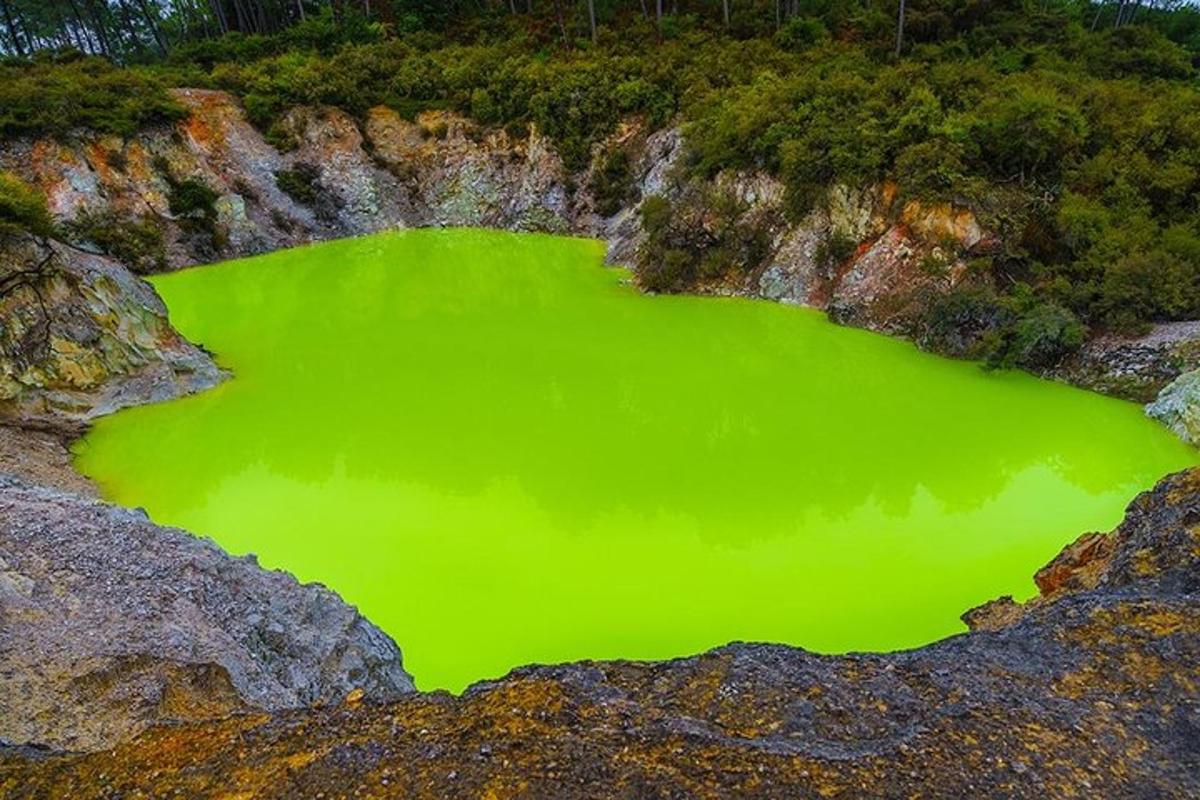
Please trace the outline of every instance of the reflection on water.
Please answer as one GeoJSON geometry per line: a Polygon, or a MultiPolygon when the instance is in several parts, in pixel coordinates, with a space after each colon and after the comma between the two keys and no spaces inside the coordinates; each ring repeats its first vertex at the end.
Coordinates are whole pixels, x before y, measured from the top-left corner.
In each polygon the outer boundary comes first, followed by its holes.
{"type": "Polygon", "coordinates": [[[1076,533],[1115,524],[1127,499],[1163,474],[1196,461],[1194,454],[1127,404],[1016,374],[986,374],[974,365],[930,357],[901,342],[831,325],[815,312],[741,300],[641,296],[600,264],[601,246],[590,241],[476,231],[419,231],[331,243],[167,276],[157,281],[179,328],[214,351],[239,377],[211,393],[104,419],[81,449],[80,463],[115,501],[145,506],[156,520],[209,534],[233,552],[257,552],[264,563],[331,585],[395,637],[421,687],[458,687],[521,663],[593,657],[663,657],[693,652],[734,639],[787,641],[822,651],[914,646],[959,629],[963,609],[1001,594],[1029,595],[1031,573],[1076,533]]]}

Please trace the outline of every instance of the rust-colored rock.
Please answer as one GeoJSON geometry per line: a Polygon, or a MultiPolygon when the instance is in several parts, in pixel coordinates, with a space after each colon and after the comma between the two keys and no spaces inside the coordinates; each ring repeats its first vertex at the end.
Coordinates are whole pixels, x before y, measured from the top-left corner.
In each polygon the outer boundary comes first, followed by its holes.
{"type": "Polygon", "coordinates": [[[1105,534],[1086,533],[1062,550],[1057,557],[1037,572],[1034,577],[1041,594],[1047,598],[1064,590],[1075,591],[1093,588],[1097,585],[1112,550],[1113,539],[1105,534]]]}

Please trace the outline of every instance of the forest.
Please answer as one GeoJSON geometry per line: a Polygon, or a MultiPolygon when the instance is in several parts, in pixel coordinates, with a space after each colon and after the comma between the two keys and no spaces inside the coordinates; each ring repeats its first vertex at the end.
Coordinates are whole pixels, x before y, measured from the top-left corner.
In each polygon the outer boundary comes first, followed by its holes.
{"type": "MultiPolygon", "coordinates": [[[[969,262],[979,277],[930,309],[929,335],[967,325],[994,328],[989,354],[1001,361],[1036,362],[1047,340],[1055,357],[1089,331],[1142,331],[1152,322],[1200,318],[1200,13],[1188,3],[1166,1],[990,0],[666,0],[511,0],[507,2],[402,0],[0,0],[0,136],[69,135],[86,129],[123,136],[181,115],[166,89],[178,86],[224,88],[241,98],[251,119],[281,147],[289,146],[277,120],[293,105],[334,105],[358,115],[381,103],[410,116],[427,109],[448,108],[522,136],[532,124],[554,141],[568,168],[579,171],[598,157],[595,147],[625,118],[640,116],[652,127],[683,124],[692,174],[700,181],[723,170],[764,170],[786,183],[788,213],[798,220],[835,184],[859,186],[894,180],[904,198],[969,206],[1001,245],[969,262]]],[[[706,254],[663,238],[655,251],[653,231],[669,231],[672,209],[653,202],[644,209],[652,239],[641,282],[656,290],[684,290],[701,276],[706,254]]],[[[8,178],[0,190],[0,225],[18,225],[21,210],[45,223],[24,191],[8,178]]],[[[627,165],[604,162],[610,206],[619,205],[627,165]]],[[[744,247],[710,269],[746,269],[744,247]]]]}

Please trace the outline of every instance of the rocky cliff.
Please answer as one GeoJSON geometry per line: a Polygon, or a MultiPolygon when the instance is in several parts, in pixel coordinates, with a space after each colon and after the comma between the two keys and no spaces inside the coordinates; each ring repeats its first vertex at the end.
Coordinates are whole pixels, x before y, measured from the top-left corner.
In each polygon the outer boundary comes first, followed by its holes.
{"type": "MultiPolygon", "coordinates": [[[[1001,599],[966,615],[974,632],[907,653],[827,658],[784,646],[734,644],[697,657],[655,664],[598,663],[526,668],[456,697],[413,694],[394,644],[331,593],[223,554],[211,543],[151,525],[142,515],[82,498],[92,487],[70,471],[63,442],[93,415],[205,388],[223,377],[208,355],[173,332],[154,290],[130,272],[173,268],[326,238],[415,225],[475,225],[588,234],[606,239],[613,263],[629,263],[646,239],[638,209],[649,196],[696,202],[697,228],[710,223],[701,201],[710,190],[734,199],[738,215],[768,235],[756,265],[696,288],[817,306],[843,322],[909,336],[920,305],[963,279],[968,256],[992,246],[987,232],[965,209],[902,202],[895,187],[837,188],[798,224],[786,221],[782,186],[763,175],[721,175],[703,187],[684,177],[685,144],[680,130],[649,131],[632,120],[600,148],[624,152],[630,174],[614,208],[593,190],[602,163],[568,176],[550,145],[534,131],[518,138],[439,112],[408,120],[378,108],[359,121],[335,109],[294,109],[275,147],[248,124],[238,104],[222,93],[182,90],[187,120],[124,140],[25,141],[0,144],[0,164],[41,187],[72,242],[9,242],[0,261],[0,415],[22,427],[0,427],[0,469],[74,494],[0,477],[0,795],[7,797],[310,796],[481,797],[1193,796],[1200,791],[1200,704],[1194,666],[1200,656],[1199,471],[1173,476],[1135,502],[1116,533],[1083,537],[1037,575],[1042,597],[1023,605],[1001,599]]],[[[1180,323],[1138,339],[1096,339],[1059,368],[1058,377],[1142,400],[1199,363],[1196,327],[1180,323]]],[[[1160,413],[1183,430],[1195,423],[1188,402],[1167,398],[1160,413]]],[[[1195,383],[1184,374],[1173,391],[1188,396],[1195,383]]]]}
{"type": "Polygon", "coordinates": [[[1043,595],[1024,607],[1004,600],[967,616],[977,630],[917,650],[883,655],[819,656],[786,646],[733,644],[693,658],[657,663],[605,662],[519,669],[502,680],[475,685],[462,696],[415,695],[381,707],[351,703],[335,708],[268,715],[237,713],[224,720],[154,728],[112,750],[79,756],[0,755],[0,793],[12,798],[191,797],[601,798],[1006,797],[1187,798],[1200,794],[1200,550],[1200,469],[1171,476],[1132,503],[1125,520],[1111,535],[1085,535],[1037,576],[1043,595]]]}
{"type": "MultiPolygon", "coordinates": [[[[955,286],[967,273],[967,262],[997,244],[970,211],[949,205],[926,205],[900,199],[897,186],[836,187],[799,223],[786,222],[783,185],[764,174],[724,174],[705,184],[686,177],[684,137],[678,128],[652,132],[633,119],[597,148],[595,163],[579,174],[568,174],[550,143],[534,129],[521,136],[485,128],[446,112],[428,112],[408,121],[386,107],[371,109],[361,121],[333,108],[296,108],[285,117],[277,148],[248,123],[238,102],[222,92],[184,89],[175,97],[191,114],[175,126],[144,131],[128,139],[80,135],[71,141],[29,140],[0,144],[0,169],[11,170],[40,188],[77,247],[109,257],[69,251],[67,269],[115,272],[117,261],[139,272],[176,268],[323,239],[412,226],[480,226],[593,235],[609,242],[609,262],[631,264],[646,238],[638,208],[652,195],[684,203],[694,196],[699,229],[712,222],[707,204],[714,193],[741,205],[741,216],[766,235],[765,252],[747,268],[693,290],[756,297],[823,308],[838,322],[920,339],[919,317],[932,298],[955,286]],[[598,196],[596,189],[606,155],[619,152],[629,167],[613,203],[598,196]]],[[[175,376],[156,366],[155,388],[135,387],[130,393],[148,400],[198,388],[215,380],[213,367],[175,341],[158,355],[130,331],[117,334],[122,363],[71,370],[104,349],[73,338],[56,352],[56,364],[42,364],[30,374],[28,357],[14,356],[11,342],[0,342],[0,373],[11,376],[0,395],[24,413],[61,409],[74,413],[103,412],[125,402],[122,377],[161,361],[175,376]],[[12,375],[24,371],[21,389],[14,388],[12,375]],[[120,380],[102,380],[105,370],[120,380]]],[[[1145,337],[1099,339],[1049,373],[1053,377],[1144,402],[1181,373],[1200,366],[1199,331],[1187,324],[1161,327],[1145,337]]],[[[116,305],[158,309],[143,286],[117,279],[104,299],[111,321],[124,318],[116,305]]],[[[9,315],[37,316],[29,293],[8,299],[9,315]]],[[[94,290],[74,289],[74,306],[93,304],[94,290]]],[[[166,343],[171,334],[156,326],[153,337],[166,343]]]]}
{"type": "Polygon", "coordinates": [[[262,570],[252,558],[231,558],[209,540],[152,525],[143,514],[0,476],[0,709],[0,743],[79,751],[108,747],[151,724],[164,721],[216,717],[254,709],[273,711],[341,701],[352,692],[376,701],[395,700],[414,689],[394,643],[330,591],[317,585],[300,585],[288,573],[262,570]]]}
{"type": "Polygon", "coordinates": [[[112,259],[72,249],[57,242],[29,240],[0,246],[0,417],[58,426],[65,420],[83,420],[126,406],[167,399],[213,386],[223,376],[210,357],[177,333],[168,322],[166,308],[151,287],[112,259]]]}

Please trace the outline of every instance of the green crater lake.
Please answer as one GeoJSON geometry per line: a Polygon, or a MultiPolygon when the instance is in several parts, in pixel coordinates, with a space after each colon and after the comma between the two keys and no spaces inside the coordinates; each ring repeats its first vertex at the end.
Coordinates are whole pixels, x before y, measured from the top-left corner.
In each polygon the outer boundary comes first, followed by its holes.
{"type": "Polygon", "coordinates": [[[1112,528],[1135,493],[1198,456],[1130,404],[1016,373],[985,373],[978,365],[927,356],[905,342],[831,324],[818,312],[750,300],[641,295],[622,270],[603,267],[600,242],[472,230],[422,230],[328,243],[161,276],[154,280],[181,332],[215,352],[237,377],[203,394],[105,417],[78,448],[78,463],[112,501],[145,508],[155,521],[207,535],[235,554],[255,552],[262,563],[332,587],[397,640],[420,687],[458,689],[521,664],[595,658],[655,659],[690,654],[737,639],[785,642],[824,652],[907,648],[961,631],[960,613],[998,595],[1030,596],[1033,572],[1082,531],[1112,528]]]}

